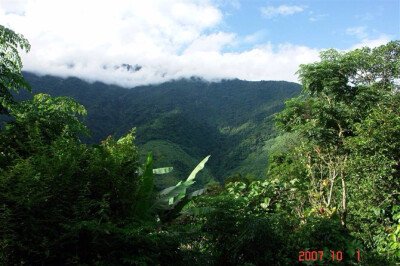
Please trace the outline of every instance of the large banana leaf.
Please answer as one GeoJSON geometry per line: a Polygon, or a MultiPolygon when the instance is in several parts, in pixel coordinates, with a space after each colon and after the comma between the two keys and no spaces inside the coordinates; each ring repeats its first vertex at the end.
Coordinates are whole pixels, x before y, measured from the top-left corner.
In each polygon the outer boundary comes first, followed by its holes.
{"type": "Polygon", "coordinates": [[[195,183],[195,178],[198,172],[203,169],[210,156],[210,155],[202,160],[194,169],[189,176],[185,182],[180,181],[177,185],[169,187],[165,189],[160,192],[158,197],[153,206],[153,208],[166,210],[174,208],[180,200],[182,200],[186,195],[186,189],[190,186],[195,183]]]}
{"type": "Polygon", "coordinates": [[[138,200],[134,209],[135,215],[140,218],[145,218],[146,214],[148,216],[150,197],[151,199],[154,182],[152,156],[150,152],[147,157],[147,160],[144,171],[142,175],[141,183],[140,188],[138,192],[138,200]]]}
{"type": "Polygon", "coordinates": [[[199,190],[194,192],[189,195],[186,195],[186,189],[190,186],[195,183],[195,178],[198,172],[203,169],[205,164],[210,156],[205,157],[195,168],[184,182],[180,181],[174,186],[169,187],[159,192],[157,197],[155,200],[151,200],[154,184],[154,174],[163,174],[172,171],[172,167],[153,169],[152,157],[150,153],[148,155],[146,164],[142,176],[140,188],[138,192],[138,200],[135,206],[134,210],[137,217],[142,219],[150,216],[151,213],[158,212],[159,216],[170,219],[180,212],[185,205],[189,202],[191,197],[202,194],[205,190],[199,190]]]}
{"type": "Polygon", "coordinates": [[[208,160],[210,156],[209,154],[208,156],[203,159],[195,168],[191,173],[187,179],[187,181],[195,179],[197,173],[204,168],[205,164],[208,160]]]}
{"type": "Polygon", "coordinates": [[[189,203],[192,197],[198,196],[202,194],[207,190],[205,189],[199,189],[187,195],[185,195],[182,199],[178,200],[177,200],[171,204],[168,201],[168,205],[164,203],[164,210],[162,213],[158,213],[160,214],[160,219],[165,222],[170,221],[177,217],[181,213],[183,208],[189,203]]]}

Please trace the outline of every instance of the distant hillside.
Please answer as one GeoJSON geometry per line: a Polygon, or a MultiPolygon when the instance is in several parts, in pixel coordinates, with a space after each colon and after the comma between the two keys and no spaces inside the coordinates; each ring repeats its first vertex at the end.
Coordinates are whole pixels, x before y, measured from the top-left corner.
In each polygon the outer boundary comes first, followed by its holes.
{"type": "MultiPolygon", "coordinates": [[[[71,96],[86,107],[88,112],[85,123],[92,132],[92,138],[83,140],[89,143],[98,143],[112,133],[118,137],[125,134],[133,127],[137,127],[137,144],[144,154],[149,151],[153,152],[156,167],[167,166],[175,166],[174,173],[160,178],[158,184],[162,186],[172,183],[187,176],[196,164],[208,154],[212,155],[207,165],[209,170],[203,172],[201,183],[205,183],[213,178],[220,180],[239,172],[243,175],[250,174],[264,178],[267,165],[268,151],[276,134],[273,124],[273,115],[283,109],[285,100],[298,95],[301,89],[299,84],[281,81],[267,81],[253,82],[237,80],[228,80],[216,83],[205,82],[198,79],[172,81],[158,85],[142,86],[131,89],[127,89],[101,83],[91,84],[76,78],[62,78],[50,76],[40,77],[30,73],[24,73],[25,79],[31,84],[34,93],[44,92],[56,96],[71,96]]],[[[22,99],[28,97],[24,92],[16,98],[22,99]]]]}

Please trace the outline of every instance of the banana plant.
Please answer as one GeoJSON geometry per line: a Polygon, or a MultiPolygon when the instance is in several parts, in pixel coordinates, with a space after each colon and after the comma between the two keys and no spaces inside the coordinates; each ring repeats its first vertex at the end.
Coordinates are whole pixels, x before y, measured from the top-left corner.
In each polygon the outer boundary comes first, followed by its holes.
{"type": "Polygon", "coordinates": [[[154,183],[154,174],[165,174],[170,172],[174,169],[171,167],[152,169],[152,157],[149,152],[145,168],[142,174],[141,185],[138,194],[138,201],[135,207],[135,213],[138,218],[145,218],[150,216],[153,214],[157,214],[160,219],[164,221],[168,221],[175,217],[190,200],[192,197],[200,195],[206,190],[202,189],[198,190],[188,194],[186,193],[188,188],[195,183],[195,178],[198,172],[203,169],[210,156],[205,157],[194,169],[189,176],[184,182],[180,181],[174,186],[166,188],[158,193],[155,198],[152,198],[154,183]]]}
{"type": "Polygon", "coordinates": [[[148,153],[147,159],[144,170],[141,174],[141,178],[140,183],[141,181],[137,195],[138,201],[137,201],[134,209],[134,213],[137,218],[141,219],[148,218],[149,214],[149,207],[153,191],[154,183],[153,165],[151,153],[148,153]]]}
{"type": "Polygon", "coordinates": [[[192,197],[200,195],[204,193],[205,189],[201,189],[193,192],[189,194],[186,193],[188,188],[195,183],[195,178],[198,172],[203,169],[210,156],[210,155],[202,160],[194,169],[188,177],[184,182],[180,181],[174,186],[166,188],[159,193],[157,198],[152,207],[156,209],[159,216],[161,220],[165,221],[169,221],[178,215],[186,204],[189,202],[192,197]]]}

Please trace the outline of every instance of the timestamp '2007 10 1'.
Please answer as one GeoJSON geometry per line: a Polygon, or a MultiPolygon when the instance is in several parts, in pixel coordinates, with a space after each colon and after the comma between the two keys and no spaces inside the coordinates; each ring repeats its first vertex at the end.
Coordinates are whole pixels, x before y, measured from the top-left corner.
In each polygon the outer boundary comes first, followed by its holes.
{"type": "MultiPolygon", "coordinates": [[[[308,251],[299,251],[299,261],[315,261],[319,260],[322,261],[323,259],[324,251],[312,251],[306,250],[308,251]]],[[[340,251],[335,251],[331,250],[332,260],[333,261],[342,261],[343,257],[343,252],[339,250],[340,251]]],[[[356,251],[357,257],[357,261],[360,261],[360,252],[358,251],[356,251]]]]}

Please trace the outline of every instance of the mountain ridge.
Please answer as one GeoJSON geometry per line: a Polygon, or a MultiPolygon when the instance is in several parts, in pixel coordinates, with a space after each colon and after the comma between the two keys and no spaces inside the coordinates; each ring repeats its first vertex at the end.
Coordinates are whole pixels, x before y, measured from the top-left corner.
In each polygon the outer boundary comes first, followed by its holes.
{"type": "MultiPolygon", "coordinates": [[[[190,158],[191,164],[175,167],[175,175],[180,179],[189,174],[187,170],[208,154],[212,155],[208,165],[211,170],[201,177],[203,184],[213,179],[221,181],[230,175],[246,170],[249,174],[264,178],[268,152],[263,152],[265,144],[277,135],[273,125],[273,115],[283,109],[285,101],[300,94],[301,86],[297,83],[281,81],[259,81],[223,80],[219,82],[208,82],[194,78],[177,80],[155,85],[138,86],[131,89],[127,89],[114,85],[108,85],[101,82],[89,83],[74,77],[62,78],[51,76],[40,76],[24,71],[24,77],[32,86],[33,93],[47,93],[53,96],[66,96],[73,97],[87,109],[88,114],[84,121],[92,133],[92,138],[83,138],[84,142],[97,143],[111,134],[117,137],[124,135],[133,127],[137,128],[137,144],[144,153],[158,148],[153,144],[162,142],[162,150],[167,153],[161,160],[159,155],[154,158],[156,167],[170,165],[158,165],[177,162],[174,153],[178,147],[190,158]],[[255,166],[242,163],[252,157],[261,161],[255,166]],[[168,152],[167,145],[172,149],[168,152]],[[175,159],[169,161],[166,157],[175,159]],[[265,160],[265,167],[261,166],[265,160]]],[[[29,99],[28,93],[21,93],[16,99],[29,99]]],[[[160,154],[156,149],[153,153],[160,154]]]]}

